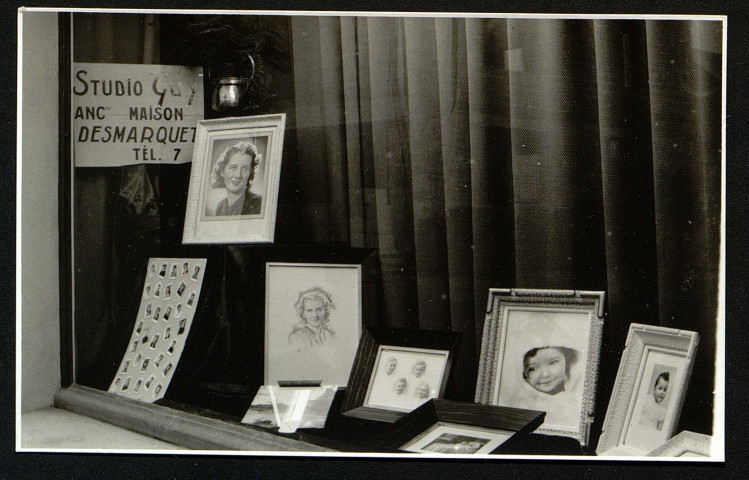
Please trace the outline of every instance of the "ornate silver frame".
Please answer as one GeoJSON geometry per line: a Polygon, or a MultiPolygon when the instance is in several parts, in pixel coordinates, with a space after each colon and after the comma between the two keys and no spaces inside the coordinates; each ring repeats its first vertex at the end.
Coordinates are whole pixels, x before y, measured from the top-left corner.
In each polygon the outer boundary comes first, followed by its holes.
{"type": "Polygon", "coordinates": [[[531,309],[544,312],[579,311],[589,313],[589,330],[587,354],[585,359],[583,393],[578,427],[573,429],[560,429],[541,426],[536,431],[540,433],[568,436],[577,439],[583,446],[588,444],[591,424],[594,416],[595,397],[603,324],[604,292],[594,291],[523,289],[506,289],[494,288],[489,290],[489,294],[483,333],[475,399],[476,403],[499,405],[499,394],[505,342],[510,339],[505,338],[507,330],[507,306],[531,309]]]}

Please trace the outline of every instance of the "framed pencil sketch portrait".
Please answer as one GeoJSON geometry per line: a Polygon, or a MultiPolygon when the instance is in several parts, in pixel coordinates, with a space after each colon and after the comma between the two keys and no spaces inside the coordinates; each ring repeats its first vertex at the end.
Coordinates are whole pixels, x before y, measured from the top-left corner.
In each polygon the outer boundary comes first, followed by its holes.
{"type": "Polygon", "coordinates": [[[367,329],[363,334],[350,375],[342,410],[346,416],[389,422],[394,422],[432,398],[441,398],[446,386],[458,339],[457,334],[449,332],[424,331],[397,329],[389,330],[367,329]]]}
{"type": "Polygon", "coordinates": [[[542,411],[546,412],[545,421],[536,432],[571,437],[587,446],[594,412],[595,396],[603,322],[603,292],[511,289],[490,289],[483,334],[475,400],[478,403],[542,411]]]}
{"type": "Polygon", "coordinates": [[[320,381],[325,385],[346,385],[359,342],[362,329],[362,267],[358,264],[326,264],[266,262],[265,326],[265,385],[272,385],[287,381],[295,382],[320,381]]]}
{"type": "Polygon", "coordinates": [[[285,114],[203,120],[198,123],[185,218],[183,240],[184,244],[243,243],[272,243],[274,236],[285,122],[285,114]]]}
{"type": "Polygon", "coordinates": [[[675,432],[683,403],[700,335],[695,332],[633,323],[630,327],[597,449],[597,454],[617,456],[629,455],[644,456],[670,439],[675,432]]]}

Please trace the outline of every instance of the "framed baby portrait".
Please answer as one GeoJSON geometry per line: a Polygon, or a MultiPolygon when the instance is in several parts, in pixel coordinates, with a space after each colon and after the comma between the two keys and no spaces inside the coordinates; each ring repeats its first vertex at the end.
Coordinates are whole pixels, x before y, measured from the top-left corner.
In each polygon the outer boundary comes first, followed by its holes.
{"type": "Polygon", "coordinates": [[[275,385],[279,382],[321,382],[325,385],[346,386],[362,330],[362,266],[358,264],[329,264],[266,262],[265,321],[265,385],[275,385]]]}
{"type": "Polygon", "coordinates": [[[696,332],[632,323],[630,327],[597,449],[598,455],[620,456],[627,455],[643,456],[660,446],[672,437],[677,426],[691,372],[699,338],[696,332]]]}
{"type": "Polygon", "coordinates": [[[285,114],[227,118],[199,121],[197,129],[185,219],[183,244],[244,243],[272,243],[274,236],[285,121],[285,114]]]}
{"type": "Polygon", "coordinates": [[[441,398],[444,392],[458,339],[457,334],[447,332],[403,330],[399,329],[389,330],[367,329],[362,335],[343,402],[342,410],[346,416],[389,422],[393,422],[433,398],[441,398]]]}
{"type": "Polygon", "coordinates": [[[543,421],[544,412],[438,399],[431,399],[393,424],[390,429],[386,442],[402,451],[435,455],[448,454],[477,455],[502,452],[501,446],[512,439],[521,441],[523,437],[533,432],[543,421]]]}
{"type": "Polygon", "coordinates": [[[483,334],[475,400],[478,403],[542,411],[546,412],[545,422],[537,429],[539,433],[569,436],[587,446],[593,418],[603,320],[604,292],[510,289],[490,289],[483,334]]]}

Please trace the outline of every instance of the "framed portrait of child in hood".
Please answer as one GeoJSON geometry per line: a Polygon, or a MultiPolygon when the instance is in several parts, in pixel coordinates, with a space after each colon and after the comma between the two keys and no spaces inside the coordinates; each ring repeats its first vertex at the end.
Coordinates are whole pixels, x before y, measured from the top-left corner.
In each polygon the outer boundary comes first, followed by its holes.
{"type": "Polygon", "coordinates": [[[593,418],[603,321],[603,308],[604,292],[579,291],[508,289],[490,289],[483,334],[475,401],[479,403],[542,411],[546,412],[545,421],[536,432],[572,437],[584,445],[588,444],[590,428],[593,418]]]}

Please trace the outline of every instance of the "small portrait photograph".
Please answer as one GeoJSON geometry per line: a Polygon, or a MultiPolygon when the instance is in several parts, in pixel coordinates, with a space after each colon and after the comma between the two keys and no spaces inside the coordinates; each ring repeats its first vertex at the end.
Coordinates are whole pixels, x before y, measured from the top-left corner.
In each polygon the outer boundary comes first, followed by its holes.
{"type": "Polygon", "coordinates": [[[562,311],[557,312],[526,310],[521,308],[507,310],[507,325],[499,391],[499,405],[547,412],[543,426],[556,429],[575,429],[580,425],[585,373],[585,363],[588,351],[588,337],[590,317],[587,312],[562,311]]]}
{"type": "Polygon", "coordinates": [[[182,297],[183,294],[186,287],[186,284],[183,282],[181,282],[176,292],[177,296],[182,297]]]}
{"type": "Polygon", "coordinates": [[[158,276],[159,275],[160,277],[164,277],[166,276],[167,264],[163,263],[160,268],[158,276]]]}
{"type": "Polygon", "coordinates": [[[189,271],[189,264],[188,262],[184,262],[182,266],[182,276],[184,276],[188,275],[189,271]]]}
{"type": "Polygon", "coordinates": [[[428,400],[432,398],[437,398],[448,367],[448,351],[396,346],[380,345],[375,362],[364,403],[365,407],[377,408],[405,412],[409,412],[428,400]]]}
{"type": "Polygon", "coordinates": [[[668,397],[668,389],[673,368],[669,368],[662,365],[656,365],[651,377],[651,381],[646,384],[648,388],[638,423],[639,425],[644,426],[658,430],[662,430],[668,406],[667,395],[668,397]]]}
{"type": "Polygon", "coordinates": [[[267,144],[267,136],[241,139],[216,139],[212,146],[215,157],[212,161],[210,180],[210,186],[204,206],[204,217],[212,217],[246,215],[262,215],[262,206],[265,181],[263,160],[267,144]]]}
{"type": "Polygon", "coordinates": [[[429,454],[488,454],[512,436],[513,432],[443,422],[439,422],[399,448],[406,451],[429,454]]]}
{"type": "Polygon", "coordinates": [[[173,264],[170,271],[170,278],[176,278],[177,274],[177,264],[173,264]]]}
{"type": "Polygon", "coordinates": [[[169,284],[165,286],[164,291],[164,300],[167,300],[171,298],[171,288],[172,288],[171,284],[169,284]]]}
{"type": "Polygon", "coordinates": [[[253,117],[238,117],[200,121],[198,125],[192,168],[185,222],[183,243],[263,243],[272,241],[277,201],[283,131],[285,116],[281,114],[253,117]]]}
{"type": "Polygon", "coordinates": [[[295,264],[268,262],[266,266],[266,298],[265,361],[266,384],[273,385],[279,380],[314,380],[333,385],[346,385],[361,333],[362,314],[361,285],[361,265],[295,264]]]}
{"type": "Polygon", "coordinates": [[[149,277],[152,277],[156,275],[156,264],[151,263],[149,267],[148,274],[149,277]]]}
{"type": "Polygon", "coordinates": [[[647,354],[640,376],[639,383],[636,388],[628,427],[624,440],[624,445],[649,451],[663,444],[669,437],[668,433],[664,427],[666,420],[673,409],[675,396],[674,392],[678,391],[679,363],[683,363],[682,357],[660,351],[652,350],[647,354]]]}

